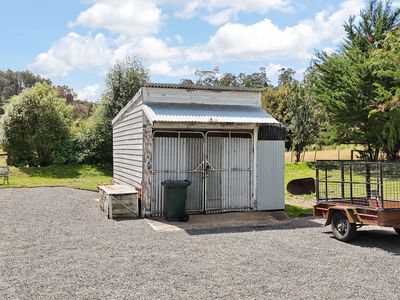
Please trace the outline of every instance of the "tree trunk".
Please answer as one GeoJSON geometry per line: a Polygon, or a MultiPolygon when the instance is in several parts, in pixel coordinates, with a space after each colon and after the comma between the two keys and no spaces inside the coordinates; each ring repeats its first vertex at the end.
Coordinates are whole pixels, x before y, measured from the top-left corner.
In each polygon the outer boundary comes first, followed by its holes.
{"type": "Polygon", "coordinates": [[[301,156],[302,152],[300,151],[295,151],[295,159],[296,157],[295,162],[300,162],[301,160],[301,156]]]}

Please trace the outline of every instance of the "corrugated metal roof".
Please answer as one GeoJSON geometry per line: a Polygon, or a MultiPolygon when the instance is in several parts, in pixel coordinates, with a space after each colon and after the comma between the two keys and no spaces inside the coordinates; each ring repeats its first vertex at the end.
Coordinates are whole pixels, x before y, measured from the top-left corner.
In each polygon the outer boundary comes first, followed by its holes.
{"type": "Polygon", "coordinates": [[[148,117],[152,122],[173,122],[206,123],[254,123],[263,124],[280,123],[261,108],[244,106],[220,105],[187,104],[165,103],[146,103],[144,106],[144,111],[148,117]]]}
{"type": "Polygon", "coordinates": [[[235,87],[213,86],[191,85],[193,84],[181,84],[161,83],[146,83],[143,87],[160,88],[182,89],[191,90],[199,90],[220,91],[227,91],[248,92],[261,92],[265,90],[265,88],[255,88],[235,87]]]}

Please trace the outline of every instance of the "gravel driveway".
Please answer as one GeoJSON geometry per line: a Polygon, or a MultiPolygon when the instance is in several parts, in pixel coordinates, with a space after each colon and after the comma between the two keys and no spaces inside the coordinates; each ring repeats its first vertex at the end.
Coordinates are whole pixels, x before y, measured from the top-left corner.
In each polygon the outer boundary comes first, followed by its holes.
{"type": "Polygon", "coordinates": [[[36,188],[32,189],[0,189],[0,299],[114,299],[131,298],[140,299],[171,298],[175,299],[212,298],[239,299],[280,298],[321,298],[398,299],[400,295],[399,289],[400,269],[400,239],[393,230],[374,227],[361,231],[357,240],[351,244],[342,243],[333,239],[329,229],[321,226],[321,221],[310,218],[302,218],[280,227],[228,229],[202,231],[154,232],[145,220],[117,221],[108,220],[99,210],[93,199],[97,197],[96,193],[64,188],[36,188]]]}

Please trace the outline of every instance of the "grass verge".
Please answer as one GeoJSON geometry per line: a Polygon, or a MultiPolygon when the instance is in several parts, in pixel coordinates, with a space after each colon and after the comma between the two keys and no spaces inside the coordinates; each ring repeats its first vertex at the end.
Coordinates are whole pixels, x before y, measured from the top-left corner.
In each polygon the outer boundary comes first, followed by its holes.
{"type": "MultiPolygon", "coordinates": [[[[112,170],[109,168],[103,168],[98,166],[86,165],[62,165],[50,167],[37,167],[23,168],[11,167],[10,184],[3,184],[0,178],[0,188],[15,187],[29,187],[52,186],[63,186],[96,190],[97,185],[102,184],[108,184],[112,182],[112,170]]],[[[315,177],[315,168],[314,163],[305,163],[286,163],[285,170],[285,198],[289,199],[298,198],[300,196],[294,196],[287,193],[286,186],[289,181],[298,178],[311,177],[315,177]]],[[[286,209],[288,214],[295,216],[312,212],[309,208],[304,208],[295,205],[289,204],[286,209]]],[[[315,194],[310,195],[304,195],[300,198],[310,200],[315,199],[315,194]]],[[[0,156],[0,165],[6,165],[5,158],[0,156]]]]}
{"type": "Polygon", "coordinates": [[[299,206],[287,204],[285,206],[285,210],[286,214],[290,217],[296,217],[307,216],[311,216],[313,213],[313,209],[311,208],[304,208],[299,206]]]}
{"type": "Polygon", "coordinates": [[[61,166],[45,167],[40,168],[38,167],[23,168],[11,167],[11,171],[9,180],[9,184],[3,184],[0,178],[0,188],[27,187],[56,186],[61,186],[77,188],[82,188],[92,190],[97,190],[97,185],[102,184],[108,184],[112,182],[112,171],[109,169],[96,166],[86,165],[59,165],[61,166]]]}
{"type": "Polygon", "coordinates": [[[289,194],[286,189],[287,183],[294,179],[296,179],[310,177],[315,178],[315,163],[309,162],[303,162],[299,163],[286,163],[285,166],[285,199],[298,198],[310,200],[315,199],[315,194],[296,196],[289,194]]]}

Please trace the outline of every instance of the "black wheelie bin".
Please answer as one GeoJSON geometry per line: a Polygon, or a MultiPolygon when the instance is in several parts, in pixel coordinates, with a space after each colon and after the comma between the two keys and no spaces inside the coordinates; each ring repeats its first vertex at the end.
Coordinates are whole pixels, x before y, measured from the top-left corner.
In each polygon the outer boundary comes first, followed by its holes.
{"type": "Polygon", "coordinates": [[[187,187],[192,183],[187,180],[166,180],[161,183],[164,188],[164,211],[165,217],[167,221],[178,221],[187,222],[189,219],[189,215],[185,212],[186,202],[187,187]]]}

